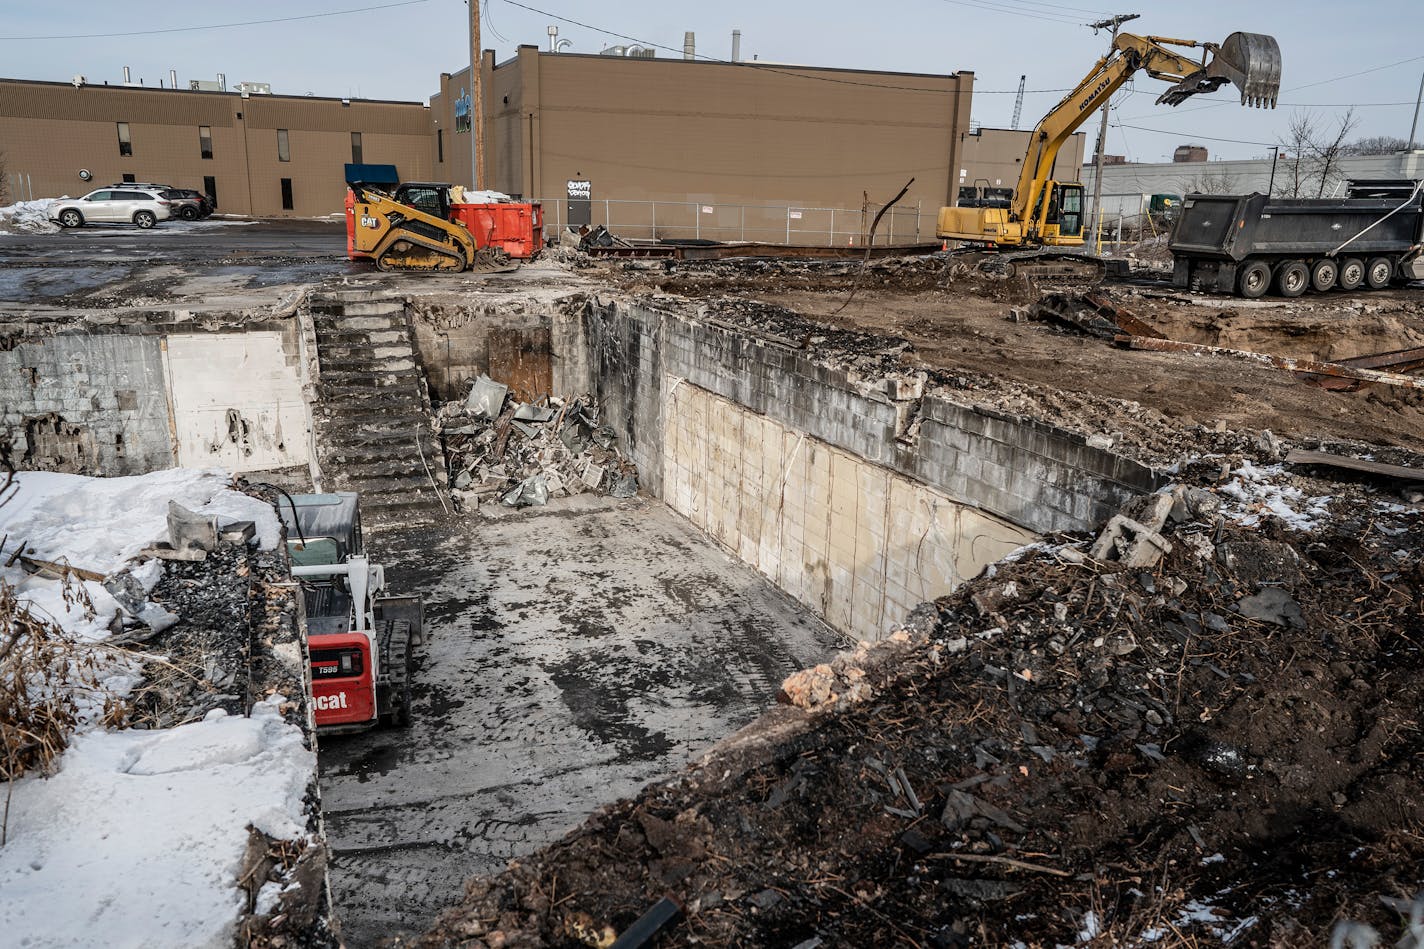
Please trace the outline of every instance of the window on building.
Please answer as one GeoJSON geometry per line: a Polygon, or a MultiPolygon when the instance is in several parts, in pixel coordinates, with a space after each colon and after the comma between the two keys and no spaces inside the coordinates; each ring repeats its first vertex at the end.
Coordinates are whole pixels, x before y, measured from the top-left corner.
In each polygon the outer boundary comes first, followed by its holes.
{"type": "Polygon", "coordinates": [[[277,142],[278,160],[281,162],[290,162],[290,154],[288,130],[284,129],[277,129],[277,142]]]}
{"type": "Polygon", "coordinates": [[[133,155],[130,134],[129,124],[125,122],[117,122],[117,130],[119,149],[119,154],[124,157],[133,155]]]}
{"type": "Polygon", "coordinates": [[[136,179],[135,175],[131,173],[126,173],[122,175],[122,181],[126,183],[135,183],[136,179]]]}
{"type": "Polygon", "coordinates": [[[292,179],[288,178],[280,179],[283,210],[294,210],[294,205],[292,179]]]}
{"type": "Polygon", "coordinates": [[[212,202],[214,208],[216,208],[218,203],[217,198],[217,192],[215,176],[204,176],[203,181],[203,190],[208,195],[212,202]]]}
{"type": "Polygon", "coordinates": [[[352,164],[363,164],[362,133],[353,131],[351,135],[352,164]]]}
{"type": "Polygon", "coordinates": [[[213,154],[211,132],[211,128],[207,126],[199,126],[200,151],[202,159],[213,159],[213,154]]]}
{"type": "Polygon", "coordinates": [[[444,159],[443,154],[443,129],[437,129],[437,162],[443,163],[444,159]]]}

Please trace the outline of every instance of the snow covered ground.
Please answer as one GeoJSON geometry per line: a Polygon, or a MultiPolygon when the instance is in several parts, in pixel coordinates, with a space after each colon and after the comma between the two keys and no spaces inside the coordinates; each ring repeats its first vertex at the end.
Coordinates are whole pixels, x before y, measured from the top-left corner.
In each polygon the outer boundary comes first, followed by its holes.
{"type": "Polygon", "coordinates": [[[0,207],[0,234],[26,232],[49,232],[61,230],[59,226],[48,219],[48,209],[55,199],[38,199],[31,201],[23,201],[0,207]]]}
{"type": "MultiPolygon", "coordinates": [[[[305,834],[304,792],[315,771],[315,755],[304,747],[301,730],[282,719],[279,694],[257,705],[247,719],[213,711],[203,720],[171,729],[106,731],[97,723],[102,697],[91,698],[76,735],[50,777],[27,775],[14,783],[0,862],[0,942],[27,947],[102,946],[230,946],[236,921],[246,902],[236,880],[248,840],[248,824],[277,838],[294,839],[305,834]]],[[[128,564],[145,589],[151,589],[162,573],[157,561],[133,565],[140,549],[166,535],[167,501],[225,520],[254,520],[261,544],[273,548],[281,535],[272,507],[231,489],[224,472],[175,469],[137,477],[102,479],[51,473],[22,473],[8,502],[0,507],[0,535],[29,544],[33,556],[109,574],[128,564]]],[[[0,570],[34,612],[53,618],[78,642],[93,643],[104,687],[121,694],[136,683],[137,664],[100,646],[118,605],[99,583],[85,583],[95,608],[92,614],[66,605],[58,582],[24,574],[17,565],[0,570]]]]}

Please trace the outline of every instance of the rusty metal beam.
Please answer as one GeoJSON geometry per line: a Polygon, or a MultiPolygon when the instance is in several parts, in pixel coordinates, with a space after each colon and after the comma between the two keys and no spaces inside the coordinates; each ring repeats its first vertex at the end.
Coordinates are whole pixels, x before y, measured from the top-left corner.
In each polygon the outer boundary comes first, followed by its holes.
{"type": "Polygon", "coordinates": [[[1141,337],[1165,339],[1165,335],[1122,305],[1115,302],[1099,291],[1089,291],[1083,295],[1083,299],[1113,320],[1125,333],[1135,337],[1141,337]]]}
{"type": "Polygon", "coordinates": [[[1173,352],[1230,357],[1263,366],[1298,373],[1307,373],[1424,390],[1424,378],[1404,374],[1350,366],[1344,364],[1289,357],[1220,347],[1186,343],[1170,340],[1124,335],[1116,338],[1116,342],[1133,349],[1163,352],[1173,352]]]}
{"type": "MultiPolygon", "coordinates": [[[[1376,369],[1387,369],[1394,372],[1411,373],[1424,368],[1424,346],[1336,360],[1338,364],[1357,368],[1376,369]]],[[[1350,380],[1326,377],[1308,373],[1298,373],[1299,377],[1306,382],[1331,391],[1355,391],[1372,383],[1359,380],[1350,380]]]]}

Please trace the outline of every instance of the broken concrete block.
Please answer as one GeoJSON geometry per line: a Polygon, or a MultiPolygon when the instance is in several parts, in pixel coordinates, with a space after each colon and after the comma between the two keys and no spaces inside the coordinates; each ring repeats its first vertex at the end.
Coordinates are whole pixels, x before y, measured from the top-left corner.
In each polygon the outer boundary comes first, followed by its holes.
{"type": "Polygon", "coordinates": [[[178,623],[181,617],[156,603],[149,602],[143,605],[142,609],[136,614],[138,619],[146,625],[155,634],[160,634],[178,623]]]}
{"type": "Polygon", "coordinates": [[[224,543],[232,545],[248,545],[255,536],[255,522],[248,520],[230,522],[219,529],[219,539],[224,543]]]}
{"type": "Polygon", "coordinates": [[[581,474],[581,479],[583,483],[593,490],[597,490],[602,482],[605,470],[603,466],[597,464],[590,461],[581,474]]]}
{"type": "Polygon", "coordinates": [[[1094,559],[1103,562],[1117,562],[1129,567],[1145,568],[1153,566],[1172,549],[1172,544],[1155,531],[1132,519],[1119,514],[1111,518],[1089,552],[1094,559]]]}
{"type": "Polygon", "coordinates": [[[471,473],[467,470],[461,470],[456,476],[454,480],[454,488],[460,490],[467,488],[471,483],[473,479],[471,473]]]}
{"type": "Polygon", "coordinates": [[[1174,496],[1170,493],[1155,493],[1134,499],[1123,506],[1121,513],[1152,531],[1160,531],[1165,524],[1174,505],[1174,496]]]}
{"type": "Polygon", "coordinates": [[[127,570],[105,578],[102,583],[105,589],[119,604],[122,609],[130,615],[137,616],[147,601],[147,592],[139,581],[127,570]]]}
{"type": "Polygon", "coordinates": [[[1172,488],[1171,495],[1173,502],[1169,517],[1176,523],[1183,523],[1195,520],[1207,520],[1213,517],[1219,512],[1221,505],[1220,498],[1212,492],[1204,489],[1177,485],[1172,488]]]}
{"type": "Polygon", "coordinates": [[[196,549],[203,551],[210,551],[216,549],[218,541],[217,523],[215,518],[198,514],[185,508],[175,501],[169,501],[167,523],[171,547],[176,550],[196,549]]]}
{"type": "Polygon", "coordinates": [[[1304,616],[1297,601],[1283,589],[1276,587],[1265,587],[1256,594],[1242,599],[1236,605],[1236,611],[1245,617],[1285,627],[1289,626],[1302,629],[1306,626],[1304,616]]]}

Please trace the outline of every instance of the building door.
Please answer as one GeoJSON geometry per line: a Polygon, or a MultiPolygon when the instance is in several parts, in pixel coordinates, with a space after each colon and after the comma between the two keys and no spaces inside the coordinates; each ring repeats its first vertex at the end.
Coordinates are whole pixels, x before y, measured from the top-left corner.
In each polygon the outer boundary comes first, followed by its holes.
{"type": "Polygon", "coordinates": [[[569,179],[567,183],[568,208],[567,223],[569,227],[577,228],[591,224],[591,183],[586,180],[579,180],[569,179]]]}

